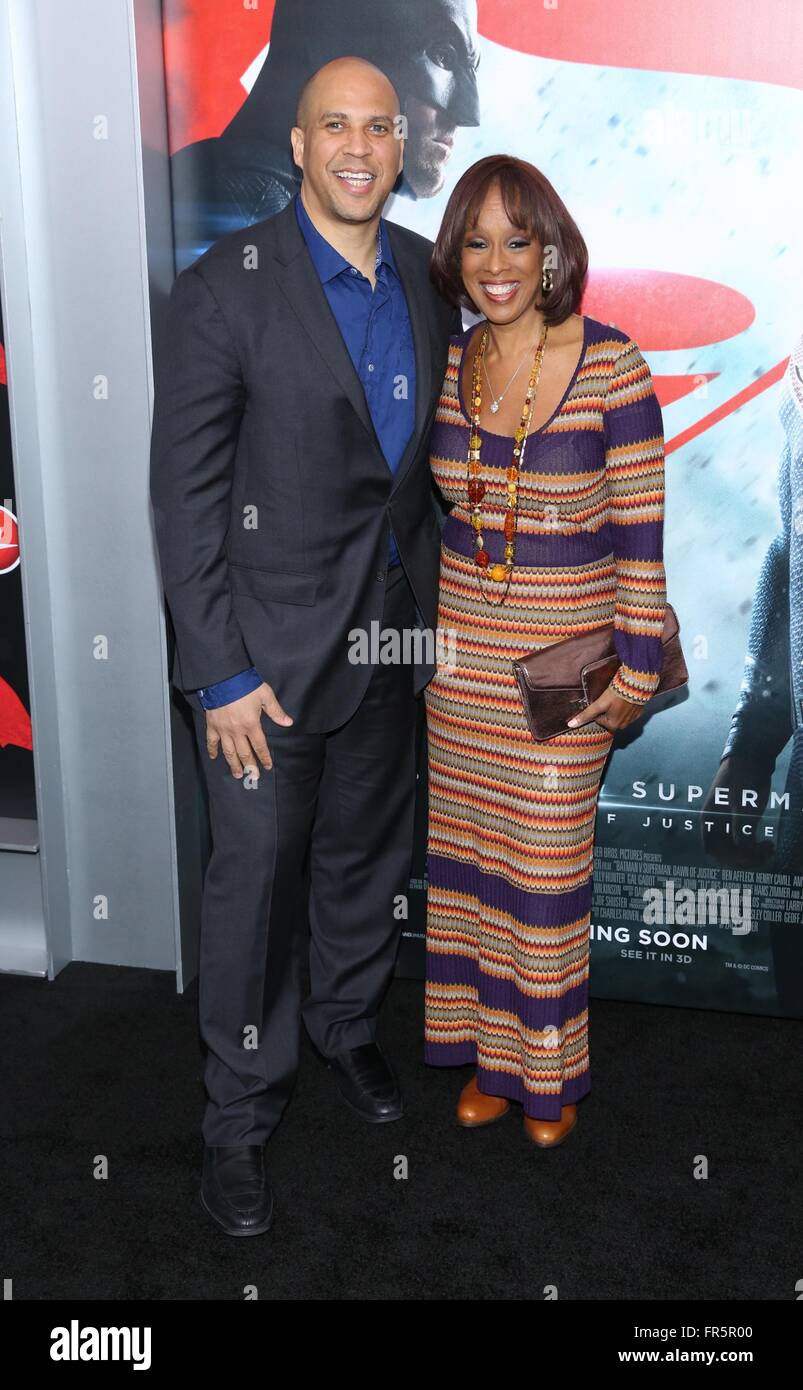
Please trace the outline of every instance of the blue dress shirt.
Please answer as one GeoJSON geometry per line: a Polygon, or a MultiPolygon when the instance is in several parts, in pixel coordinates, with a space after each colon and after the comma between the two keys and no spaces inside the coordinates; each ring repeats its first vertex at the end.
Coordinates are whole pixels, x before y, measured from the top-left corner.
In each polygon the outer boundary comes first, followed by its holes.
{"type": "MultiPolygon", "coordinates": [[[[364,390],[369,412],[388,467],[395,473],[414,428],[416,379],[415,351],[405,292],[394,261],[385,220],[380,218],[375,266],[376,284],[372,290],[370,281],[344,258],[314,227],[299,194],[295,199],[297,219],[313,263],[364,390]]],[[[264,680],[253,666],[246,670],[196,692],[203,708],[216,708],[233,701],[256,689],[264,680]]],[[[398,549],[390,529],[388,567],[399,563],[398,549]]]]}

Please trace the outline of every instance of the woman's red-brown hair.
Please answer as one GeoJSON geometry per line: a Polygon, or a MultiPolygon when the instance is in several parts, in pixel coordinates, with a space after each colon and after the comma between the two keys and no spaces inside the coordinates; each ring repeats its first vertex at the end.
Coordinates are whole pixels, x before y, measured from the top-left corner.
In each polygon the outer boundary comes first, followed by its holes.
{"type": "Polygon", "coordinates": [[[508,217],[514,226],[536,239],[544,249],[551,248],[553,290],[541,297],[539,303],[548,324],[557,325],[579,310],[588,266],[588,254],[586,244],[575,222],[549,180],[532,164],[512,156],[492,155],[477,161],[461,176],[450,196],[435,244],[431,265],[431,279],[439,291],[449,302],[480,312],[466,293],[461,270],[463,244],[476,222],[486,195],[493,185],[497,185],[508,217]]]}

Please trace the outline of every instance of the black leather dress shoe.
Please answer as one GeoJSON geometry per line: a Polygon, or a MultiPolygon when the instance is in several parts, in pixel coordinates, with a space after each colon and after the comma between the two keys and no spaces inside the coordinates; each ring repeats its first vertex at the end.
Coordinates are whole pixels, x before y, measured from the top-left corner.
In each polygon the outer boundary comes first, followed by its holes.
{"type": "Polygon", "coordinates": [[[376,1043],[368,1043],[342,1052],[328,1059],[342,1095],[349,1105],[365,1119],[374,1124],[399,1119],[403,1113],[402,1100],[398,1084],[388,1064],[376,1043]]]}
{"type": "Polygon", "coordinates": [[[204,1146],[201,1202],[208,1214],[221,1225],[228,1234],[238,1236],[254,1235],[266,1232],[272,1224],[274,1202],[272,1190],[267,1180],[264,1145],[239,1145],[235,1146],[204,1146]]]}

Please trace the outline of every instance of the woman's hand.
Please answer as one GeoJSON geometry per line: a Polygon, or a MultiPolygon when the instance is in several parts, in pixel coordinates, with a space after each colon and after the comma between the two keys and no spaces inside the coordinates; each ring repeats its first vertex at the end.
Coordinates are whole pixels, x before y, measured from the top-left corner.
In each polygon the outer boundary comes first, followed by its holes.
{"type": "Polygon", "coordinates": [[[583,709],[581,713],[568,721],[567,727],[574,728],[595,720],[605,728],[613,731],[626,726],[642,715],[645,705],[625,699],[609,686],[598,698],[583,709]]]}

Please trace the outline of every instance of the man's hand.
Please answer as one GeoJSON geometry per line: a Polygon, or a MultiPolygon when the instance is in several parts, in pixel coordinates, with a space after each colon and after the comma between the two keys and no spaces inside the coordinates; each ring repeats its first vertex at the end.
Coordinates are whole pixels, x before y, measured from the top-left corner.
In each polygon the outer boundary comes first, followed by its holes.
{"type": "Polygon", "coordinates": [[[263,711],[278,725],[291,726],[294,720],[282,709],[271,687],[264,682],[257,689],[238,699],[217,708],[206,711],[206,740],[209,757],[215,759],[221,746],[234,778],[240,779],[246,770],[258,779],[259,773],[257,762],[268,770],[273,766],[270,752],[261,724],[261,715],[263,711]]]}
{"type": "Polygon", "coordinates": [[[609,686],[598,698],[583,709],[581,713],[569,720],[567,727],[572,728],[581,726],[594,720],[611,731],[624,727],[640,717],[644,711],[644,705],[628,700],[621,696],[609,686]]]}

